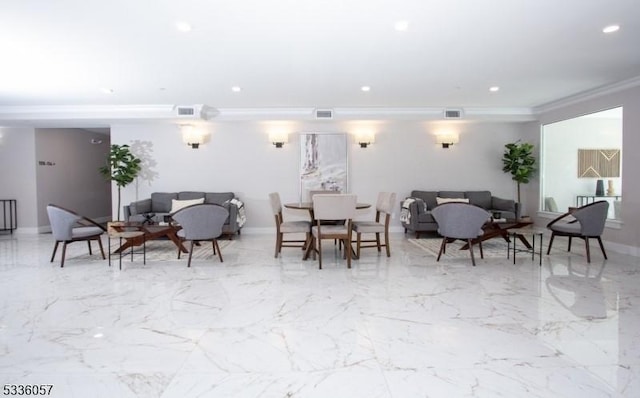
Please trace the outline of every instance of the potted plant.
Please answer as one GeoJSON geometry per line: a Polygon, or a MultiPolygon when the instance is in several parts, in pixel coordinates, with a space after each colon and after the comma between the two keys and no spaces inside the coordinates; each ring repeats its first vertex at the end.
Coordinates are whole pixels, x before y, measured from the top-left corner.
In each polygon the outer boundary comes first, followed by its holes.
{"type": "Polygon", "coordinates": [[[533,155],[534,144],[526,143],[521,143],[518,141],[514,143],[509,143],[505,145],[505,151],[502,159],[503,163],[503,172],[512,174],[512,178],[517,184],[517,199],[518,203],[521,203],[521,195],[520,184],[524,184],[529,183],[530,179],[536,171],[535,164],[536,159],[533,155]]]}
{"type": "Polygon", "coordinates": [[[117,215],[117,219],[120,220],[121,188],[126,186],[133,182],[141,170],[141,160],[134,155],[130,150],[128,145],[122,145],[112,144],[106,160],[106,165],[98,169],[107,180],[114,181],[118,188],[117,215]]]}

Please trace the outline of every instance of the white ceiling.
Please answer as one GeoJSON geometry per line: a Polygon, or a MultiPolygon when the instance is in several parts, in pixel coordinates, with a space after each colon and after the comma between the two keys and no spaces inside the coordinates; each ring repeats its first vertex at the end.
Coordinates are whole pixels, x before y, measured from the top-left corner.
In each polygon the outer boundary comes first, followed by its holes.
{"type": "Polygon", "coordinates": [[[255,108],[371,108],[456,107],[531,108],[640,75],[640,1],[636,0],[314,0],[0,0],[0,107],[52,105],[118,106],[134,104],[206,104],[218,109],[255,108]],[[177,30],[175,22],[188,21],[194,29],[186,34],[177,30]],[[602,27],[618,23],[622,28],[614,34],[602,34],[602,27]],[[396,21],[408,20],[408,31],[401,32],[394,29],[396,21]],[[489,86],[500,86],[497,93],[488,92],[489,86]],[[232,92],[231,86],[241,86],[242,92],[232,92]],[[372,87],[368,93],[361,90],[363,84],[372,87]],[[104,94],[101,88],[113,89],[113,94],[104,94]]]}

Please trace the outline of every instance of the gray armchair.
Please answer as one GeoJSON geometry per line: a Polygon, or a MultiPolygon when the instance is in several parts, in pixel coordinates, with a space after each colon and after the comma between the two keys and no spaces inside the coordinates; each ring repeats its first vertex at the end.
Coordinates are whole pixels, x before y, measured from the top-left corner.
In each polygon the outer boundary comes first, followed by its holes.
{"type": "Polygon", "coordinates": [[[90,242],[94,240],[98,242],[103,259],[106,259],[101,240],[101,236],[106,230],[103,226],[88,218],[80,215],[70,210],[51,204],[47,205],[47,211],[53,235],[56,240],[52,256],[50,261],[53,263],[59,243],[63,242],[61,261],[61,267],[64,267],[66,248],[69,243],[80,241],[86,241],[88,245],[89,254],[92,255],[92,251],[90,242]]]}
{"type": "Polygon", "coordinates": [[[596,238],[598,242],[605,260],[607,256],[601,238],[604,228],[608,212],[609,204],[607,201],[597,201],[561,215],[546,225],[552,232],[547,253],[549,255],[555,236],[564,236],[568,237],[568,251],[570,251],[573,236],[584,240],[586,249],[587,262],[590,262],[590,253],[589,238],[596,238]],[[573,221],[569,218],[573,216],[573,221]]]}
{"type": "MultiPolygon", "coordinates": [[[[190,267],[195,242],[204,241],[212,241],[213,253],[218,255],[220,262],[224,262],[222,256],[217,240],[222,233],[222,227],[229,213],[224,207],[214,204],[197,204],[182,209],[172,214],[172,219],[179,223],[182,228],[176,233],[181,239],[191,241],[188,262],[188,267],[190,267]]],[[[181,251],[178,249],[178,258],[180,258],[181,251]]]]}
{"type": "MultiPolygon", "coordinates": [[[[446,245],[449,240],[454,239],[462,239],[468,242],[472,265],[476,266],[473,250],[473,239],[483,235],[482,226],[490,219],[491,214],[485,210],[477,206],[464,203],[446,203],[438,206],[433,209],[432,214],[438,225],[438,232],[443,238],[439,253],[437,259],[438,262],[442,254],[446,252],[446,245]]],[[[478,242],[480,250],[481,258],[483,258],[482,243],[478,242]]]]}

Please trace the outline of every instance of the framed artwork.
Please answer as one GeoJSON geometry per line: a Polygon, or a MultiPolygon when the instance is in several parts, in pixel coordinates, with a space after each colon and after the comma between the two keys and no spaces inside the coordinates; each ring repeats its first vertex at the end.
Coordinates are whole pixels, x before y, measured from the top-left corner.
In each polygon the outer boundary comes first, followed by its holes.
{"type": "Polygon", "coordinates": [[[597,178],[620,177],[620,149],[578,149],[578,178],[597,178]]]}
{"type": "Polygon", "coordinates": [[[348,192],[348,165],[347,134],[343,133],[300,133],[300,154],[299,175],[300,201],[309,201],[309,192],[313,190],[326,190],[344,193],[348,192]]]}

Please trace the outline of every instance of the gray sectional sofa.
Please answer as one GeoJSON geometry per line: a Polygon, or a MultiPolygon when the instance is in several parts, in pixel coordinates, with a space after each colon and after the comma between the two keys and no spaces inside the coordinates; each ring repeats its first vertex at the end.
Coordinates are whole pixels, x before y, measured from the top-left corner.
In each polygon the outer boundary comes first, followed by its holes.
{"type": "Polygon", "coordinates": [[[233,192],[206,192],[184,191],[182,192],[160,192],[152,193],[150,198],[133,202],[127,206],[124,206],[124,216],[126,221],[143,221],[150,220],[154,222],[163,222],[166,216],[170,214],[172,207],[173,200],[191,200],[204,198],[204,203],[214,203],[225,207],[229,212],[229,216],[223,227],[223,234],[240,234],[241,229],[246,219],[245,217],[244,206],[242,202],[238,200],[233,192]]]}
{"type": "Polygon", "coordinates": [[[519,210],[519,204],[513,200],[500,198],[493,196],[490,191],[425,191],[413,190],[410,196],[401,203],[401,209],[400,220],[406,232],[411,230],[418,237],[421,232],[437,231],[437,224],[431,214],[431,210],[438,205],[437,198],[453,198],[468,199],[470,204],[476,205],[483,208],[491,213],[499,212],[501,218],[512,219],[520,217],[519,210]]]}

